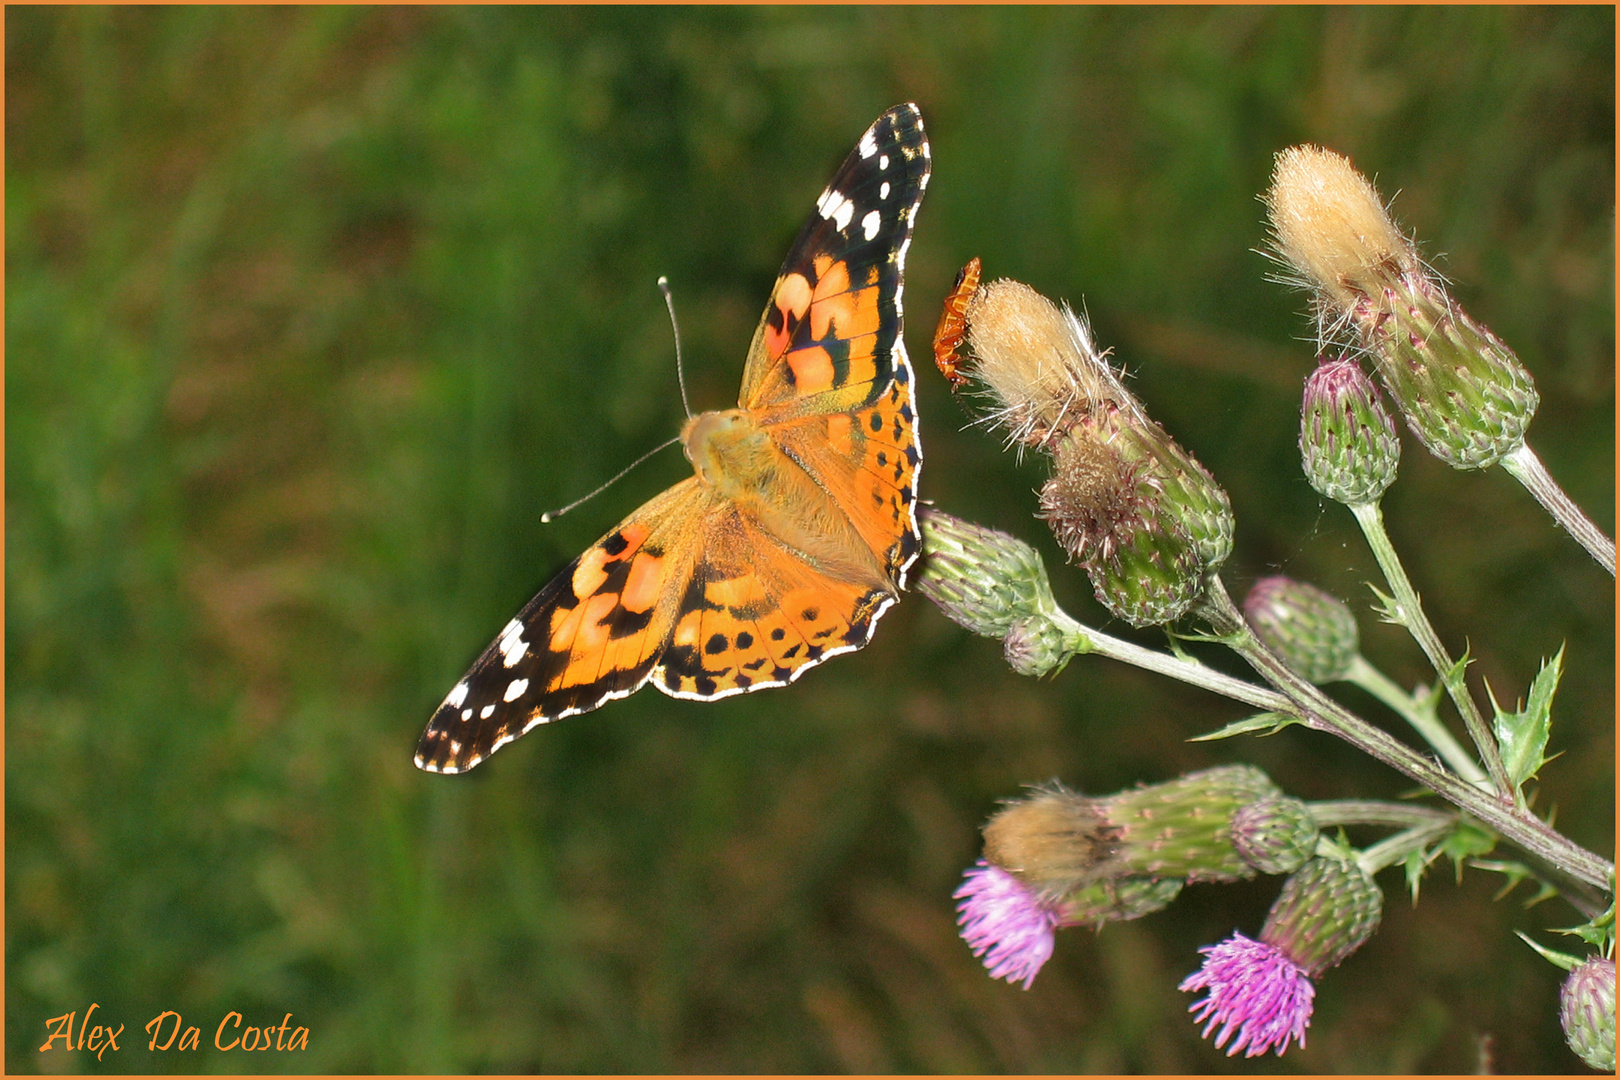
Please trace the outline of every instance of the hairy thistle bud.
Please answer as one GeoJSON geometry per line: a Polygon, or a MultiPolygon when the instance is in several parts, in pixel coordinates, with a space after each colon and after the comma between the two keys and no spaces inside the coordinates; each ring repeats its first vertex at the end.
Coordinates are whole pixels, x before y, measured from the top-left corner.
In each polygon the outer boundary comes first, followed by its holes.
{"type": "Polygon", "coordinates": [[[1041,492],[1041,514],[1071,557],[1086,569],[1098,598],[1113,614],[1137,626],[1162,624],[1182,616],[1200,596],[1207,578],[1218,570],[1231,551],[1233,528],[1230,501],[1206,470],[1147,416],[1094,344],[1085,321],[1021,283],[1003,280],[979,287],[964,312],[972,376],[983,382],[998,406],[989,419],[1006,427],[1018,444],[1037,448],[1053,457],[1053,475],[1041,492]]]}
{"type": "Polygon", "coordinates": [[[1592,1069],[1613,1073],[1616,1064],[1615,1047],[1616,993],[1614,960],[1592,957],[1573,969],[1562,987],[1560,997],[1560,1020],[1570,1048],[1592,1069]]]}
{"type": "Polygon", "coordinates": [[[984,829],[984,859],[1015,875],[1043,901],[1056,902],[1089,882],[1108,876],[1118,832],[1105,815],[1103,804],[1055,784],[1036,789],[1028,798],[1010,802],[990,819],[984,829]]]}
{"type": "Polygon", "coordinates": [[[1262,928],[1261,939],[1276,947],[1308,974],[1316,975],[1342,962],[1370,937],[1381,921],[1383,895],[1374,880],[1353,860],[1322,856],[1310,859],[1286,881],[1262,928]]]}
{"type": "Polygon", "coordinates": [[[1393,424],[1374,386],[1354,360],[1342,358],[1321,363],[1306,381],[1301,418],[1300,446],[1305,475],[1318,494],[1349,506],[1376,502],[1396,478],[1401,446],[1393,424]]]}
{"type": "Polygon", "coordinates": [[[1317,823],[1304,803],[1293,797],[1279,795],[1260,799],[1241,808],[1233,815],[1232,828],[1234,846],[1242,858],[1252,867],[1264,874],[1292,873],[1314,855],[1319,834],[1317,823]]]}
{"type": "MultiPolygon", "coordinates": [[[[1085,797],[1056,784],[1037,789],[1029,797],[1009,803],[985,827],[984,859],[1015,875],[1046,903],[1062,903],[1097,882],[1141,878],[1193,881],[1228,881],[1254,877],[1257,867],[1239,848],[1233,825],[1239,811],[1253,803],[1272,800],[1280,794],[1263,772],[1250,766],[1232,765],[1193,773],[1165,783],[1140,786],[1107,797],[1085,797]]],[[[1287,829],[1274,828],[1275,837],[1256,824],[1246,836],[1263,861],[1287,858],[1282,849],[1294,838],[1280,839],[1287,829]]],[[[1074,899],[1109,909],[1126,903],[1116,894],[1074,899]]]]}
{"type": "Polygon", "coordinates": [[[1346,329],[1375,358],[1381,379],[1404,413],[1409,427],[1432,453],[1457,469],[1484,469],[1519,448],[1539,400],[1531,378],[1511,350],[1452,301],[1438,277],[1424,266],[1411,242],[1391,222],[1370,183],[1341,156],[1317,147],[1301,146],[1280,152],[1267,198],[1276,251],[1316,294],[1324,339],[1346,329]]]}
{"type": "Polygon", "coordinates": [[[1257,637],[1299,674],[1312,683],[1321,684],[1345,678],[1359,653],[1359,631],[1354,615],[1340,599],[1314,586],[1278,575],[1256,581],[1243,604],[1245,618],[1257,637]]]}
{"type": "Polygon", "coordinates": [[[918,514],[923,538],[925,561],[915,587],[935,603],[948,617],[978,635],[1004,638],[1020,621],[1036,617],[1055,606],[1041,557],[1031,546],[1005,533],[979,526],[926,506],[918,514]]]}

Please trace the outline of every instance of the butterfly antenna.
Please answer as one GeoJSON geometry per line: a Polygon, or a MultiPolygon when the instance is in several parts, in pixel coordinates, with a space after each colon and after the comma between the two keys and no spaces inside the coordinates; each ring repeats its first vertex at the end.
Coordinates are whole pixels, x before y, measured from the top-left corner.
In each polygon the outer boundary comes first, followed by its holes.
{"type": "Polygon", "coordinates": [[[663,295],[670,320],[675,343],[678,379],[684,412],[688,419],[692,416],[685,383],[678,325],[673,304],[672,294],[667,277],[661,275],[657,283],[663,295]]]}
{"type": "Polygon", "coordinates": [[[541,523],[548,524],[568,512],[600,494],[649,458],[679,441],[681,437],[675,436],[645,453],[610,479],[591,492],[559,509],[543,513],[540,518],[541,523]]]}

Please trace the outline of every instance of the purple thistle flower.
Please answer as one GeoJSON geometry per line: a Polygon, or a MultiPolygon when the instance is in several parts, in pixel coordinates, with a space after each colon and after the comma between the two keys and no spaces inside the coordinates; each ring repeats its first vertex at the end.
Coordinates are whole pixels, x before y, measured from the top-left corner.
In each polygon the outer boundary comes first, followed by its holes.
{"type": "Polygon", "coordinates": [[[1236,933],[1227,941],[1198,950],[1207,957],[1201,969],[1184,980],[1178,988],[1185,992],[1207,990],[1209,995],[1189,1006],[1196,1022],[1206,1022],[1203,1033],[1206,1038],[1218,1023],[1221,1028],[1214,1045],[1221,1049],[1235,1032],[1238,1036],[1227,1052],[1229,1057],[1245,1049],[1247,1058],[1262,1055],[1274,1047],[1279,1057],[1293,1039],[1303,1046],[1313,1007],[1314,987],[1307,971],[1274,946],[1236,933]]]}
{"type": "Polygon", "coordinates": [[[1051,955],[1055,944],[1055,929],[1061,920],[1058,911],[1043,902],[1014,875],[982,859],[966,872],[962,885],[955,892],[961,935],[976,956],[982,958],[992,977],[1022,983],[1027,990],[1037,973],[1051,955]]]}

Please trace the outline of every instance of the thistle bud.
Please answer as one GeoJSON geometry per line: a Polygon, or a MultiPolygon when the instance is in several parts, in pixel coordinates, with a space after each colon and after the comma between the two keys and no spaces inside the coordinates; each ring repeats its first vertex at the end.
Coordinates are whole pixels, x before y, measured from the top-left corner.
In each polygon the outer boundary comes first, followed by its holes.
{"type": "Polygon", "coordinates": [[[1279,153],[1268,197],[1275,250],[1315,292],[1324,337],[1346,328],[1375,359],[1381,380],[1404,413],[1409,427],[1435,456],[1460,469],[1486,468],[1519,448],[1539,400],[1531,378],[1511,350],[1462,311],[1389,218],[1370,183],[1345,158],[1319,147],[1295,147],[1279,153]]]}
{"type": "MultiPolygon", "coordinates": [[[[984,858],[1016,876],[1045,902],[1058,903],[1097,882],[1135,877],[1192,881],[1229,881],[1253,877],[1257,869],[1239,849],[1234,834],[1234,818],[1243,807],[1281,794],[1262,771],[1238,764],[1197,772],[1162,784],[1141,786],[1106,797],[1085,797],[1056,784],[1036,790],[1028,798],[1010,803],[985,826],[984,858]]],[[[1262,853],[1262,861],[1286,858],[1278,849],[1285,846],[1253,829],[1253,849],[1262,853]]]]}
{"type": "Polygon", "coordinates": [[[1279,575],[1261,579],[1254,584],[1243,603],[1245,619],[1258,638],[1304,678],[1320,685],[1345,678],[1359,653],[1359,632],[1355,617],[1342,601],[1317,587],[1279,575]]]}
{"type": "Polygon", "coordinates": [[[1004,638],[1018,622],[1035,617],[1055,606],[1041,558],[1031,546],[1005,533],[979,526],[926,506],[918,513],[926,557],[915,587],[935,603],[948,617],[978,635],[1004,638]]]}
{"type": "Polygon", "coordinates": [[[1614,960],[1592,957],[1573,969],[1563,985],[1560,995],[1560,1020],[1570,1048],[1592,1069],[1612,1073],[1616,1067],[1615,1046],[1616,994],[1614,960]]]}
{"type": "Polygon", "coordinates": [[[1162,909],[1174,900],[1184,885],[1183,880],[1172,878],[1127,877],[1100,881],[1072,892],[1057,906],[1063,925],[1084,925],[1099,929],[1106,923],[1132,920],[1162,909]]]}
{"type": "Polygon", "coordinates": [[[1401,447],[1392,422],[1373,384],[1354,360],[1342,358],[1321,363],[1306,381],[1301,418],[1300,446],[1305,474],[1315,491],[1327,498],[1351,506],[1377,502],[1396,477],[1401,447]]]}
{"type": "Polygon", "coordinates": [[[1286,881],[1262,929],[1261,940],[1277,948],[1312,977],[1340,963],[1362,945],[1377,928],[1381,920],[1383,894],[1374,881],[1354,860],[1323,856],[1310,859],[1286,881]]]}
{"type": "Polygon", "coordinates": [[[1093,881],[1109,876],[1119,830],[1106,818],[1102,801],[1079,795],[1056,783],[1035,790],[1028,798],[1010,802],[984,826],[984,858],[989,863],[1011,873],[1043,901],[1056,902],[1093,881]]]}
{"type": "Polygon", "coordinates": [[[1233,522],[1229,499],[1208,472],[1148,417],[1095,346],[1085,321],[1021,283],[1003,280],[979,287],[964,312],[974,377],[983,382],[999,405],[990,418],[1009,429],[1015,442],[1042,450],[1053,458],[1054,473],[1041,492],[1041,514],[1069,555],[1087,571],[1099,601],[1117,616],[1137,626],[1162,624],[1181,617],[1201,595],[1206,580],[1222,566],[1232,547],[1233,522]]]}
{"type": "Polygon", "coordinates": [[[1105,799],[1107,816],[1118,831],[1115,859],[1118,865],[1135,874],[1183,878],[1192,882],[1247,879],[1255,876],[1255,869],[1238,850],[1234,835],[1234,819],[1245,806],[1282,794],[1262,771],[1249,765],[1229,765],[1196,772],[1165,783],[1129,789],[1105,799]]]}
{"type": "Polygon", "coordinates": [[[1296,798],[1279,795],[1260,799],[1241,808],[1233,815],[1232,830],[1234,846],[1241,857],[1257,871],[1267,874],[1292,873],[1314,855],[1319,834],[1317,823],[1304,803],[1296,798]]]}
{"type": "Polygon", "coordinates": [[[1031,677],[1041,677],[1060,669],[1072,653],[1063,631],[1044,615],[1035,615],[1019,620],[1009,631],[1004,639],[1004,653],[1009,666],[1018,674],[1031,677]]]}

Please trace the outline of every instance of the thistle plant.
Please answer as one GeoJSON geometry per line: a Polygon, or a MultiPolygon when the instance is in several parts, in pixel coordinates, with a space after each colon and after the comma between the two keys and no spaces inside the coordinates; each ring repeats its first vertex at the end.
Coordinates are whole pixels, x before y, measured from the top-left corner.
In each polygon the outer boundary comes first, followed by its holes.
{"type": "Polygon", "coordinates": [[[920,514],[926,559],[917,587],[961,626],[999,640],[1016,673],[1051,677],[1077,656],[1097,654],[1168,675],[1256,707],[1257,713],[1197,739],[1216,740],[1299,725],[1338,736],[1422,786],[1436,801],[1429,805],[1356,799],[1304,803],[1249,765],[1230,764],[1100,797],[1049,781],[1010,801],[985,824],[983,854],[956,893],[963,936],[994,975],[1029,987],[1055,948],[1058,930],[1140,918],[1169,907],[1187,882],[1222,883],[1271,874],[1285,878],[1263,928],[1202,949],[1205,963],[1180,984],[1199,996],[1190,1009],[1218,1048],[1253,1056],[1305,1044],[1318,980],[1374,936],[1383,907],[1380,873],[1399,866],[1414,904],[1426,871],[1439,860],[1538,883],[1541,897],[1562,896],[1585,921],[1569,929],[1590,947],[1583,957],[1535,947],[1571,974],[1557,1007],[1572,1049],[1592,1067],[1613,1069],[1613,863],[1556,831],[1525,789],[1546,764],[1553,698],[1563,669],[1561,649],[1533,678],[1519,706],[1476,702],[1459,662],[1443,644],[1382,525],[1381,499],[1398,477],[1400,441],[1385,394],[1424,447],[1458,469],[1504,466],[1613,574],[1613,546],[1553,485],[1524,440],[1538,400],[1528,372],[1503,342],[1461,310],[1349,163],[1326,151],[1303,147],[1280,154],[1268,202],[1276,251],[1311,289],[1320,361],[1304,385],[1299,434],[1302,469],[1314,490],[1351,511],[1385,579],[1372,589],[1376,615],[1405,629],[1435,670],[1435,686],[1403,689],[1362,655],[1356,614],[1346,602],[1310,584],[1275,575],[1256,582],[1239,608],[1220,577],[1234,539],[1234,507],[1215,477],[1157,423],[1125,385],[1081,317],[1017,282],[987,280],[948,312],[961,322],[962,354],[948,373],[975,386],[986,403],[978,419],[1004,433],[1008,447],[1045,456],[1051,468],[1035,509],[1111,615],[1135,627],[1164,626],[1171,647],[1151,650],[1081,623],[1057,605],[1039,555],[1021,540],[926,507],[920,514]],[[1343,681],[1363,688],[1411,729],[1423,751],[1343,706],[1322,688],[1343,681]],[[1240,655],[1263,681],[1231,678],[1189,656],[1179,641],[1218,643],[1240,655]],[[1337,831],[1348,825],[1386,830],[1383,839],[1357,850],[1337,831]]]}

